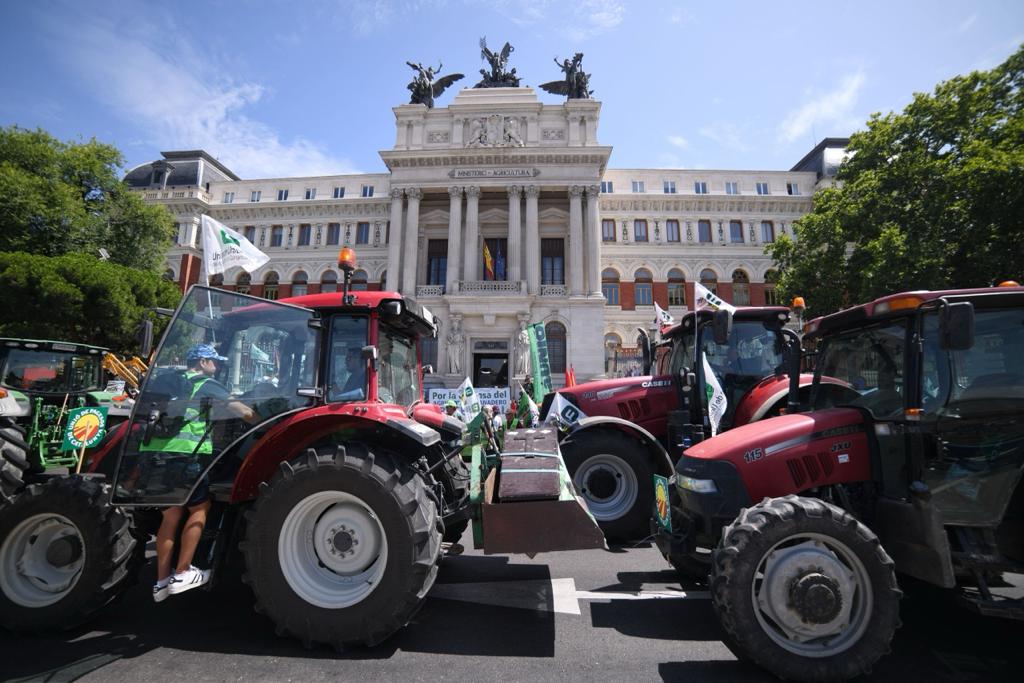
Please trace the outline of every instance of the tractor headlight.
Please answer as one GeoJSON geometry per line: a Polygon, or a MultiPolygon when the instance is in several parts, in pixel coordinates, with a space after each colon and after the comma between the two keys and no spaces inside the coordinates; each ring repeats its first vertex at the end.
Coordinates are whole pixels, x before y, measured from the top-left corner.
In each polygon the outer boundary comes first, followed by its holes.
{"type": "Polygon", "coordinates": [[[681,475],[677,475],[677,483],[679,487],[697,493],[717,493],[717,488],[713,479],[697,479],[681,475]]]}

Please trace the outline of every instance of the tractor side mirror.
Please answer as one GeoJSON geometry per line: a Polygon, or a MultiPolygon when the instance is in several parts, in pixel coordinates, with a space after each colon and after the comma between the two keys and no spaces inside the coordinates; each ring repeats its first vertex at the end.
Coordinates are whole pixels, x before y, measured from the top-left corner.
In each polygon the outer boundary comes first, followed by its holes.
{"type": "Polygon", "coordinates": [[[638,333],[637,342],[642,355],[642,375],[650,375],[653,359],[652,348],[649,334],[642,328],[638,328],[638,333]]]}
{"type": "Polygon", "coordinates": [[[138,347],[140,351],[139,355],[143,358],[148,358],[152,350],[153,336],[153,324],[151,320],[145,319],[140,323],[137,334],[138,347]]]}
{"type": "Polygon", "coordinates": [[[949,303],[940,309],[939,342],[940,348],[947,351],[966,350],[971,348],[974,343],[974,308],[971,302],[949,303]]]}
{"type": "Polygon", "coordinates": [[[732,327],[732,316],[731,312],[724,310],[718,310],[714,312],[712,322],[714,342],[718,345],[724,345],[728,343],[732,327]]]}
{"type": "Polygon", "coordinates": [[[375,372],[377,369],[379,354],[378,348],[374,345],[367,345],[362,347],[361,351],[361,355],[364,360],[369,360],[375,372]]]}

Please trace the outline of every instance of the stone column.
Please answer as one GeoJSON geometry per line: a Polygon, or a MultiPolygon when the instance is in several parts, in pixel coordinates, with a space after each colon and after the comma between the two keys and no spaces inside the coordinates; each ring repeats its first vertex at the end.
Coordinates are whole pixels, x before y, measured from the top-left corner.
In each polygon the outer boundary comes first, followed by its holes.
{"type": "Polygon", "coordinates": [[[403,227],[402,221],[403,207],[403,190],[393,187],[390,191],[391,202],[390,217],[390,233],[388,244],[387,277],[389,281],[384,284],[389,291],[399,291],[400,287],[401,234],[403,227]]]}
{"type": "Polygon", "coordinates": [[[586,226],[585,230],[586,238],[587,264],[586,268],[587,276],[587,290],[590,295],[601,295],[600,270],[600,251],[602,238],[599,211],[599,185],[592,185],[587,187],[587,203],[586,226]]]}
{"type": "Polygon", "coordinates": [[[535,185],[525,187],[526,197],[525,230],[526,260],[525,269],[528,291],[530,295],[539,295],[540,279],[540,244],[538,214],[539,187],[535,185]]]}
{"type": "Polygon", "coordinates": [[[522,187],[517,185],[507,186],[507,191],[509,203],[508,217],[507,266],[507,280],[511,282],[519,282],[522,276],[521,269],[521,235],[522,231],[521,208],[521,199],[522,187]]]}
{"type": "Polygon", "coordinates": [[[460,275],[462,223],[462,203],[463,187],[453,186],[448,188],[450,199],[449,226],[448,236],[447,255],[446,294],[455,292],[460,275]]]}
{"type": "Polygon", "coordinates": [[[584,274],[582,208],[582,198],[584,190],[583,186],[573,186],[569,188],[570,206],[569,234],[570,248],[570,256],[568,266],[569,275],[570,295],[577,296],[583,293],[584,274]]]}
{"type": "Polygon", "coordinates": [[[422,197],[422,191],[418,188],[410,188],[405,191],[408,199],[406,226],[404,241],[404,253],[402,275],[402,293],[411,296],[415,296],[417,265],[417,257],[420,201],[422,197]]]}
{"type": "Polygon", "coordinates": [[[478,243],[479,237],[479,204],[480,188],[476,186],[469,186],[465,188],[466,198],[466,226],[465,230],[463,279],[467,281],[474,281],[479,279],[478,269],[479,249],[478,243]]]}

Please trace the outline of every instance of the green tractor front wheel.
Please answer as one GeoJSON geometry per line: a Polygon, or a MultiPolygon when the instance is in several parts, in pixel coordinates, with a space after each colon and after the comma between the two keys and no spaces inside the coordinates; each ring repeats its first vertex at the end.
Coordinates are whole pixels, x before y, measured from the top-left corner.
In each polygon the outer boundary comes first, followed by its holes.
{"type": "Polygon", "coordinates": [[[0,418],[0,506],[8,505],[25,486],[26,472],[30,470],[29,448],[26,438],[25,431],[9,418],[0,418]]]}

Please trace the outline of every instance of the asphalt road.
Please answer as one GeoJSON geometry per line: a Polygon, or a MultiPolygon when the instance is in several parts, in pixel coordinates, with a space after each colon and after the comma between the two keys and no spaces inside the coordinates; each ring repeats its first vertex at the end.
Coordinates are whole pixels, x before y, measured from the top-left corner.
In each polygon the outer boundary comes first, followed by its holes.
{"type": "MultiPolygon", "coordinates": [[[[753,681],[772,680],[761,671],[736,659],[724,644],[707,595],[696,585],[681,586],[655,548],[645,546],[549,554],[531,558],[488,556],[468,548],[462,555],[445,557],[435,590],[411,625],[378,647],[339,655],[327,648],[306,650],[297,641],[276,637],[272,623],[253,612],[251,592],[237,581],[224,579],[213,591],[196,590],[154,605],[149,595],[153,566],[144,568],[141,582],[87,627],[50,637],[23,638],[0,632],[0,680],[162,681],[479,680],[605,680],[753,681]]],[[[871,679],[883,681],[962,681],[1019,680],[1024,658],[1024,623],[981,618],[948,603],[943,593],[916,587],[903,602],[903,627],[897,632],[892,654],[882,659],[871,679]]]]}

